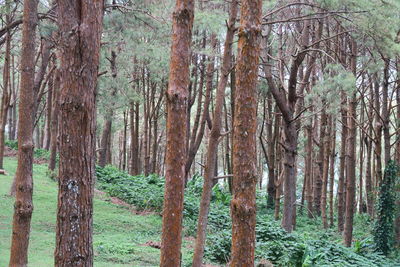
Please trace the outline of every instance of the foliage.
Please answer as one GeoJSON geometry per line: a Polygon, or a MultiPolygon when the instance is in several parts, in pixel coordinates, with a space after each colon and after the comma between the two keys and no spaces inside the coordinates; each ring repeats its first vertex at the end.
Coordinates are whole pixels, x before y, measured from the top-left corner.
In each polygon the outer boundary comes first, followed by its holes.
{"type": "Polygon", "coordinates": [[[49,151],[45,149],[37,148],[38,149],[34,149],[34,158],[40,159],[44,159],[49,160],[50,158],[50,151],[49,151]]]}
{"type": "Polygon", "coordinates": [[[374,239],[376,246],[377,250],[380,251],[386,255],[390,252],[392,245],[394,233],[394,219],[396,208],[395,203],[396,199],[395,184],[397,178],[398,172],[398,168],[393,161],[390,161],[386,167],[384,177],[382,182],[380,186],[380,193],[376,208],[377,214],[377,219],[375,223],[374,232],[374,239]]]}
{"type": "Polygon", "coordinates": [[[139,210],[152,210],[160,212],[162,210],[164,179],[162,179],[156,175],[151,175],[147,177],[143,176],[131,176],[127,174],[110,165],[103,168],[97,167],[96,169],[96,173],[98,184],[98,188],[107,192],[112,196],[117,197],[134,206],[139,210]]]}
{"type": "Polygon", "coordinates": [[[6,140],[5,142],[5,146],[6,146],[13,150],[17,150],[18,148],[18,144],[17,140],[6,140]]]}
{"type": "MultiPolygon", "coordinates": [[[[256,247],[255,254],[257,260],[268,260],[276,266],[300,266],[304,267],[315,266],[396,266],[396,263],[378,253],[374,252],[375,247],[368,233],[370,219],[364,215],[356,215],[354,223],[362,230],[357,230],[356,236],[361,237],[355,241],[354,248],[347,248],[339,244],[342,237],[332,229],[321,230],[321,219],[312,220],[304,216],[298,216],[297,225],[300,230],[292,234],[286,233],[265,207],[265,193],[257,191],[257,203],[258,211],[256,229],[256,247]]],[[[112,196],[118,197],[140,209],[149,209],[161,211],[162,207],[164,179],[155,175],[146,176],[131,176],[110,166],[103,168],[97,168],[97,174],[99,188],[107,192],[112,196]]],[[[221,264],[227,263],[230,257],[231,243],[231,220],[229,210],[229,205],[231,198],[230,194],[218,184],[213,188],[212,199],[209,213],[205,257],[208,261],[221,264]]],[[[195,175],[187,184],[185,191],[184,210],[184,232],[186,236],[195,236],[203,181],[201,176],[195,175]]],[[[190,265],[190,259],[185,261],[190,265]]]]}
{"type": "MultiPolygon", "coordinates": [[[[288,267],[295,266],[304,267],[321,266],[396,266],[397,263],[377,253],[373,253],[373,246],[371,240],[367,239],[359,241],[354,249],[345,247],[335,243],[324,237],[325,233],[320,231],[318,232],[319,238],[317,239],[312,238],[295,234],[288,234],[280,227],[278,223],[265,216],[257,216],[256,237],[257,241],[255,254],[257,260],[268,260],[276,266],[288,267]]],[[[205,256],[210,260],[221,264],[229,261],[231,244],[231,233],[229,228],[215,233],[208,236],[205,256]]]]}

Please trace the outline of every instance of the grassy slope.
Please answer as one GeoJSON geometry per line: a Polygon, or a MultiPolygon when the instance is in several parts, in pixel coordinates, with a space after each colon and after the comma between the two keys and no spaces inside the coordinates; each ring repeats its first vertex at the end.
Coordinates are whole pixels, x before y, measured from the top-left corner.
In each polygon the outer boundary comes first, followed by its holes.
{"type": "MultiPolygon", "coordinates": [[[[148,241],[159,241],[161,230],[161,217],[157,215],[148,215],[144,216],[134,215],[125,207],[115,205],[110,202],[108,197],[96,195],[94,203],[94,237],[95,267],[124,266],[159,266],[159,250],[151,247],[141,245],[148,241]]],[[[29,267],[41,267],[54,266],[53,254],[55,242],[56,209],[57,201],[57,184],[46,176],[47,165],[34,165],[34,211],[32,220],[29,253],[29,267]]],[[[0,176],[0,266],[8,266],[13,207],[14,199],[7,195],[16,169],[17,161],[13,158],[5,158],[5,168],[8,173],[8,176],[0,176]]]]}

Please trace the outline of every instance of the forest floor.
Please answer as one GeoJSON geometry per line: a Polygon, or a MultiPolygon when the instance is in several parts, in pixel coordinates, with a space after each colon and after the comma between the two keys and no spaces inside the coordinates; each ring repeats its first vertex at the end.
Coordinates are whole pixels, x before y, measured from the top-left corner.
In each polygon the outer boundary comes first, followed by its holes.
{"type": "MultiPolygon", "coordinates": [[[[161,216],[156,214],[135,214],[130,207],[97,191],[96,192],[94,202],[94,230],[93,243],[96,267],[140,266],[158,266],[160,250],[152,247],[159,244],[161,232],[161,216]]],[[[46,267],[54,266],[54,257],[57,196],[57,183],[49,178],[47,174],[47,165],[41,165],[35,164],[33,169],[34,189],[33,199],[34,209],[32,220],[29,250],[29,267],[46,267]]],[[[7,196],[16,170],[17,162],[15,158],[6,157],[4,163],[7,174],[0,177],[0,266],[7,266],[9,258],[14,198],[7,196]]],[[[191,240],[184,240],[183,256],[185,257],[191,240]]]]}

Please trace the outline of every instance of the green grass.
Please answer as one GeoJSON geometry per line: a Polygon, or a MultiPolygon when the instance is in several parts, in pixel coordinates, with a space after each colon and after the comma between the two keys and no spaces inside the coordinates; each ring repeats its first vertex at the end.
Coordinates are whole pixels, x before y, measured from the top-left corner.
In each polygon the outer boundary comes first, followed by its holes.
{"type": "MultiPolygon", "coordinates": [[[[96,195],[94,202],[94,231],[93,244],[95,255],[95,267],[124,266],[158,266],[160,250],[142,245],[148,241],[160,242],[161,228],[161,217],[157,215],[135,215],[126,207],[114,205],[106,195],[96,195]]],[[[32,219],[29,249],[29,267],[41,267],[54,266],[54,260],[53,255],[55,244],[56,208],[57,204],[57,183],[46,176],[47,165],[34,165],[34,193],[33,198],[34,210],[32,219]]],[[[14,198],[7,196],[15,173],[17,162],[15,158],[5,158],[4,166],[7,172],[7,176],[0,176],[0,266],[8,266],[10,243],[14,198]]],[[[184,258],[187,258],[187,249],[184,248],[184,258]]]]}

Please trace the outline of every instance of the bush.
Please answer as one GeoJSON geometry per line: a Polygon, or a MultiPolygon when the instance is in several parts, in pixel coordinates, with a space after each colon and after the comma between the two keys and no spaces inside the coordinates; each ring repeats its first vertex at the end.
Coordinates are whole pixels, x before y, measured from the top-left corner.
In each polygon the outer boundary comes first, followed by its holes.
{"type": "MultiPolygon", "coordinates": [[[[315,233],[320,235],[320,239],[307,239],[306,237],[287,233],[281,228],[279,224],[267,216],[258,216],[256,228],[256,245],[255,254],[256,260],[268,260],[276,266],[289,267],[334,266],[383,266],[398,266],[395,262],[377,253],[372,252],[371,240],[366,239],[358,242],[355,248],[347,248],[328,240],[325,238],[326,232],[322,231],[315,233]]],[[[208,236],[205,257],[211,261],[223,264],[229,261],[231,245],[231,235],[229,227],[228,229],[208,236]]]]}
{"type": "MultiPolygon", "coordinates": [[[[391,260],[378,253],[373,252],[375,248],[371,238],[356,240],[354,248],[347,248],[338,244],[342,239],[334,229],[321,230],[321,219],[312,220],[304,216],[298,216],[298,225],[303,231],[293,234],[286,233],[277,221],[273,220],[272,215],[268,215],[265,205],[265,195],[261,192],[257,192],[257,202],[256,247],[255,252],[256,260],[269,260],[276,266],[288,267],[335,266],[400,266],[391,260]]],[[[110,165],[103,168],[96,168],[99,189],[103,190],[110,194],[136,206],[138,210],[148,209],[158,211],[162,211],[164,188],[164,179],[156,175],[144,176],[131,176],[110,165]]],[[[226,264],[230,260],[231,240],[231,221],[229,207],[231,195],[218,184],[213,189],[209,215],[205,253],[205,258],[209,261],[221,264],[226,264]]],[[[197,175],[187,182],[185,192],[183,217],[184,231],[185,235],[192,236],[196,235],[197,222],[203,182],[203,178],[197,175]]],[[[367,237],[370,222],[368,217],[356,215],[355,222],[367,237]]],[[[190,265],[191,259],[185,260],[184,265],[190,265]]]]}
{"type": "Polygon", "coordinates": [[[50,158],[50,151],[44,149],[38,148],[39,149],[34,149],[34,158],[41,159],[49,160],[50,158]]]}
{"type": "Polygon", "coordinates": [[[394,220],[396,208],[395,202],[396,198],[395,183],[397,178],[398,168],[393,161],[389,161],[388,165],[387,165],[382,183],[381,182],[379,193],[380,191],[379,199],[376,208],[377,214],[377,218],[374,229],[374,239],[376,246],[377,250],[381,252],[386,255],[389,253],[393,243],[394,229],[394,220]]]}
{"type": "Polygon", "coordinates": [[[163,203],[163,197],[164,179],[155,175],[151,175],[147,177],[143,176],[131,176],[127,174],[110,165],[103,168],[97,167],[96,172],[98,188],[110,194],[111,196],[119,198],[130,204],[135,206],[137,210],[141,211],[146,210],[158,211],[159,213],[162,209],[163,203]]]}
{"type": "Polygon", "coordinates": [[[6,140],[5,142],[5,146],[6,146],[13,150],[18,150],[18,144],[17,140],[6,140]]]}

